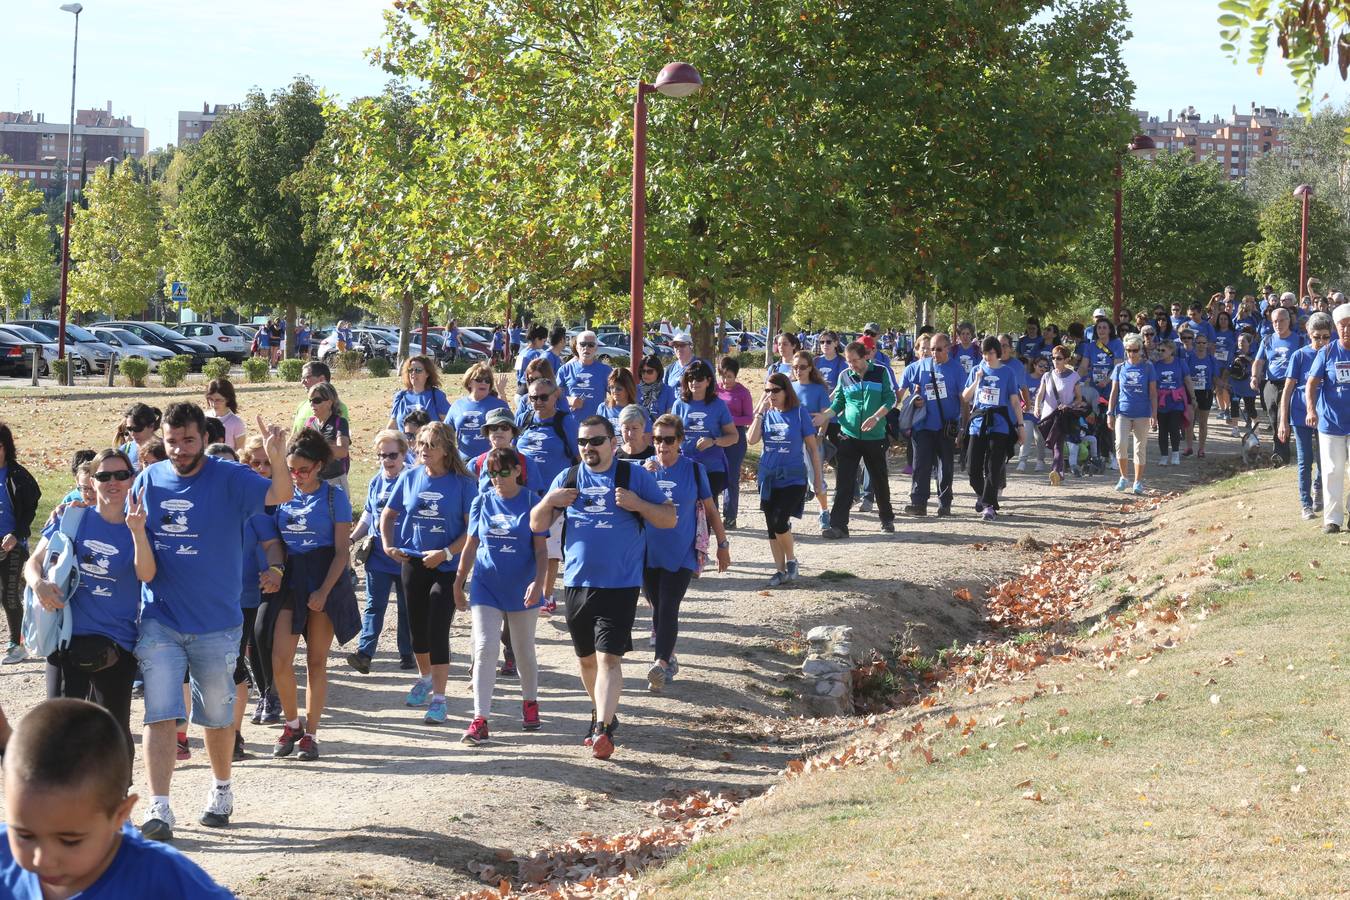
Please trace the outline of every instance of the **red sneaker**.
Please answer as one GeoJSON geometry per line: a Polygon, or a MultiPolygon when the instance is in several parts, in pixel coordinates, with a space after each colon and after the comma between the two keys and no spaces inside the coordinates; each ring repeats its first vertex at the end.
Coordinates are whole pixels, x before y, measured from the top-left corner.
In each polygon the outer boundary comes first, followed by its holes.
{"type": "Polygon", "coordinates": [[[524,730],[529,731],[538,730],[541,726],[537,701],[524,701],[522,707],[522,726],[524,730]]]}
{"type": "Polygon", "coordinates": [[[191,756],[188,739],[186,733],[177,733],[177,742],[176,759],[180,761],[189,760],[191,756]]]}
{"type": "Polygon", "coordinates": [[[489,740],[489,731],[487,721],[484,717],[475,717],[461,739],[461,742],[468,745],[476,746],[489,740]]]}
{"type": "Polygon", "coordinates": [[[305,735],[303,719],[298,728],[292,728],[289,724],[285,725],[281,734],[274,744],[273,757],[280,758],[290,756],[295,746],[305,735]]]}
{"type": "Polygon", "coordinates": [[[591,747],[593,757],[602,760],[607,760],[614,753],[614,744],[608,728],[603,726],[599,726],[593,736],[591,747]]]}

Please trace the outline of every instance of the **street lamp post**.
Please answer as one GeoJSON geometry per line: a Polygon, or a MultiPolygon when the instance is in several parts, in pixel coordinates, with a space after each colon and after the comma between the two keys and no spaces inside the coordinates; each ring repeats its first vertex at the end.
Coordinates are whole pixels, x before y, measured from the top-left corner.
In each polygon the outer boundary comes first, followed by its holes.
{"type": "MultiPolygon", "coordinates": [[[[1113,321],[1119,324],[1123,301],[1122,254],[1123,235],[1122,218],[1122,195],[1121,184],[1123,175],[1122,164],[1118,158],[1115,172],[1114,213],[1113,295],[1113,321]]],[[[1128,151],[1152,150],[1157,146],[1150,137],[1141,134],[1132,139],[1128,146],[1128,151]]]]}
{"type": "Polygon", "coordinates": [[[1307,289],[1308,239],[1309,209],[1310,200],[1313,190],[1312,186],[1308,184],[1301,184],[1293,190],[1294,197],[1300,197],[1302,201],[1301,220],[1301,231],[1299,269],[1299,282],[1296,295],[1301,299],[1307,289]]]}
{"type": "MultiPolygon", "coordinates": [[[[64,212],[58,338],[58,359],[65,360],[65,334],[67,322],[67,315],[70,229],[71,225],[71,202],[70,197],[71,167],[73,148],[73,134],[75,122],[75,94],[78,51],[78,20],[83,8],[80,3],[70,3],[61,5],[60,10],[72,13],[75,17],[75,22],[72,61],[72,82],[70,116],[69,120],[64,192],[64,212]]],[[[65,382],[71,384],[72,366],[66,365],[65,382]]]]}
{"type": "Polygon", "coordinates": [[[630,293],[631,297],[630,322],[631,346],[630,368],[636,370],[643,355],[645,332],[643,307],[645,268],[645,189],[646,167],[646,93],[657,92],[669,97],[682,98],[696,93],[702,86],[701,76],[692,65],[682,62],[674,62],[664,66],[653,85],[639,81],[633,110],[634,128],[634,157],[632,187],[632,232],[630,293]]]}

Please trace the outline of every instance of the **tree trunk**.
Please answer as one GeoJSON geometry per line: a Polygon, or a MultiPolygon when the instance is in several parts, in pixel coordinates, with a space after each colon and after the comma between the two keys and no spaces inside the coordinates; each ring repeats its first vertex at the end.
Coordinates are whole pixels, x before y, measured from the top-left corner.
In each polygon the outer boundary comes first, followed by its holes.
{"type": "Polygon", "coordinates": [[[410,345],[414,299],[411,292],[405,291],[400,301],[400,322],[398,354],[398,364],[401,368],[402,363],[411,355],[409,351],[410,345]]]}
{"type": "Polygon", "coordinates": [[[701,278],[689,283],[688,293],[693,331],[692,335],[695,354],[700,357],[711,362],[715,359],[712,315],[712,311],[715,307],[716,297],[711,281],[706,278],[701,278]]]}
{"type": "Polygon", "coordinates": [[[297,316],[295,303],[291,302],[286,305],[286,327],[284,353],[284,358],[289,359],[294,358],[296,354],[295,346],[295,325],[297,316]]]}

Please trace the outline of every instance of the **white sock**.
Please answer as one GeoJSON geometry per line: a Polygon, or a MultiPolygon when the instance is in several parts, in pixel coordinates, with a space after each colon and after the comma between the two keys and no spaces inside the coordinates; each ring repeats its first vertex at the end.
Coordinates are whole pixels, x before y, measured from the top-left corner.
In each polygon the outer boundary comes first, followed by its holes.
{"type": "Polygon", "coordinates": [[[294,720],[287,721],[287,726],[294,730],[298,730],[300,726],[300,719],[298,718],[294,720]]]}
{"type": "Polygon", "coordinates": [[[440,702],[444,703],[445,699],[445,695],[443,694],[433,694],[432,696],[433,702],[440,702]]]}
{"type": "Polygon", "coordinates": [[[151,799],[151,806],[161,803],[166,807],[170,806],[170,798],[166,795],[153,795],[151,799]]]}
{"type": "Polygon", "coordinates": [[[231,785],[231,779],[226,779],[222,780],[217,778],[214,779],[214,784],[217,789],[230,789],[231,785]]]}

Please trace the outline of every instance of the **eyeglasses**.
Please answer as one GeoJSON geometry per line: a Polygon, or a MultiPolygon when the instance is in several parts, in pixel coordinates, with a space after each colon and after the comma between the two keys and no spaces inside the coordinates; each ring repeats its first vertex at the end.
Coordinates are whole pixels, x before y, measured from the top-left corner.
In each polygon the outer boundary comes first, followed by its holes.
{"type": "Polygon", "coordinates": [[[120,482],[129,480],[133,477],[133,473],[128,470],[124,469],[115,471],[101,471],[93,474],[94,478],[101,483],[105,483],[112,480],[115,480],[120,482]]]}
{"type": "Polygon", "coordinates": [[[551,394],[532,394],[527,397],[530,403],[539,404],[546,403],[551,398],[551,394]]]}
{"type": "Polygon", "coordinates": [[[289,473],[293,476],[307,476],[315,472],[317,467],[312,466],[305,468],[298,469],[296,468],[289,468],[289,473]]]}
{"type": "Polygon", "coordinates": [[[409,367],[407,371],[409,375],[424,374],[426,370],[421,367],[409,367]]]}
{"type": "Polygon", "coordinates": [[[578,346],[581,348],[594,348],[597,346],[595,342],[579,342],[578,346]]]}
{"type": "Polygon", "coordinates": [[[796,371],[809,371],[814,367],[810,364],[802,364],[800,365],[794,365],[793,368],[796,371]]]}
{"type": "Polygon", "coordinates": [[[311,405],[317,405],[324,402],[328,402],[327,398],[321,397],[311,397],[309,401],[311,405]]]}
{"type": "Polygon", "coordinates": [[[486,430],[490,433],[500,431],[510,431],[514,430],[512,425],[504,423],[499,423],[486,426],[486,430]]]}
{"type": "Polygon", "coordinates": [[[471,383],[478,384],[490,384],[492,383],[490,378],[482,377],[476,377],[471,379],[471,383]]]}
{"type": "Polygon", "coordinates": [[[821,345],[832,345],[836,343],[833,339],[821,339],[818,343],[821,345]]]}
{"type": "Polygon", "coordinates": [[[766,393],[774,394],[783,392],[783,388],[776,386],[769,386],[771,387],[766,387],[765,392],[766,393]]]}
{"type": "Polygon", "coordinates": [[[581,447],[595,447],[597,448],[610,440],[609,437],[601,435],[602,436],[584,437],[578,437],[577,441],[577,445],[581,447]]]}
{"type": "Polygon", "coordinates": [[[489,478],[506,478],[513,477],[515,473],[515,469],[507,468],[509,469],[497,470],[487,470],[486,474],[487,474],[489,478]]]}
{"type": "Polygon", "coordinates": [[[654,443],[664,445],[672,445],[678,443],[680,439],[674,435],[654,435],[652,439],[654,443]]]}

